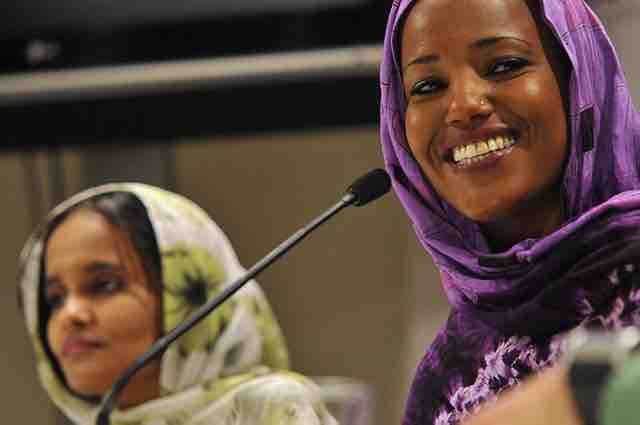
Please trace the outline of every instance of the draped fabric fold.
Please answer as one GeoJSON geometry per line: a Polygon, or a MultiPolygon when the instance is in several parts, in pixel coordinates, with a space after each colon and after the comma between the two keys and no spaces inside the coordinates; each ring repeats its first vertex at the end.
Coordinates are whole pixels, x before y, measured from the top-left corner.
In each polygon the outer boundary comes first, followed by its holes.
{"type": "Polygon", "coordinates": [[[609,313],[613,313],[611,302],[621,297],[628,307],[636,304],[629,289],[623,294],[611,282],[610,275],[639,265],[640,237],[640,117],[634,108],[617,55],[600,21],[583,0],[540,0],[543,20],[564,50],[570,64],[568,127],[570,134],[568,157],[562,179],[566,216],[563,226],[545,238],[524,240],[504,252],[492,252],[479,226],[459,213],[434,191],[408,148],[403,122],[406,108],[399,57],[399,38],[403,21],[416,0],[395,0],[388,21],[380,73],[381,117],[380,135],[385,164],[392,178],[393,186],[413,225],[418,239],[437,265],[451,308],[451,316],[420,364],[408,403],[405,424],[454,423],[481,400],[490,399],[503,388],[514,383],[503,375],[493,377],[501,382],[476,399],[469,394],[487,366],[487,356],[493,356],[513,337],[519,342],[509,348],[516,357],[529,353],[536,361],[526,368],[519,369],[520,376],[550,363],[554,358],[552,341],[556,335],[598,315],[597,305],[609,313]],[[454,406],[454,400],[473,400],[466,406],[454,406]]]}

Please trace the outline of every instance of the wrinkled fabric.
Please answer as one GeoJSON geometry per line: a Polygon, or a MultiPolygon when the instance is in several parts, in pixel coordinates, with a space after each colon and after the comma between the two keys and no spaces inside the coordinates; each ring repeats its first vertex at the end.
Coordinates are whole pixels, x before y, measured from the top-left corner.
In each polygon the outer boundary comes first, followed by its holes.
{"type": "MultiPolygon", "coordinates": [[[[161,358],[161,397],[128,409],[113,411],[110,423],[123,425],[272,424],[305,424],[332,425],[336,424],[323,405],[317,387],[306,378],[288,371],[288,354],[280,328],[265,297],[255,281],[251,281],[231,298],[168,348],[161,358]]],[[[38,374],[45,389],[53,401],[76,425],[94,424],[98,406],[71,393],[55,370],[52,359],[47,355],[39,328],[38,301],[44,238],[53,219],[81,202],[98,195],[113,192],[129,192],[136,196],[145,207],[156,238],[161,261],[163,318],[164,330],[171,330],[245,272],[225,235],[203,210],[184,197],[148,185],[124,183],[106,185],[84,191],[55,208],[27,242],[21,255],[19,287],[27,328],[36,353],[38,374]]]]}
{"type": "Polygon", "coordinates": [[[399,35],[402,21],[416,0],[394,0],[389,17],[380,74],[381,100],[381,140],[385,164],[391,176],[395,191],[410,218],[418,238],[438,267],[452,313],[419,366],[407,405],[404,424],[456,423],[483,400],[489,399],[528,373],[554,363],[560,350],[557,335],[600,314],[608,326],[606,316],[621,309],[610,303],[616,302],[633,309],[629,288],[620,293],[619,286],[610,284],[611,275],[637,266],[640,217],[640,175],[640,119],[632,103],[620,63],[600,21],[582,0],[541,0],[545,21],[565,51],[570,63],[568,126],[570,130],[569,153],[562,180],[566,217],[563,227],[543,238],[523,240],[505,252],[491,252],[479,226],[459,213],[436,194],[409,151],[404,130],[405,99],[399,63],[399,35]],[[521,365],[512,371],[492,369],[487,366],[498,353],[508,363],[521,365]],[[481,392],[472,390],[480,378],[481,392]]]}

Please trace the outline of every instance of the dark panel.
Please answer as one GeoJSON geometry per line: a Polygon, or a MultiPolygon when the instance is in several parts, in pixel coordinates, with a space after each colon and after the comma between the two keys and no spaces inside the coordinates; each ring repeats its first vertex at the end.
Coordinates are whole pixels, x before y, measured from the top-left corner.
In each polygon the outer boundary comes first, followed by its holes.
{"type": "Polygon", "coordinates": [[[378,87],[376,77],[305,81],[239,88],[194,91],[176,94],[154,95],[63,103],[5,107],[0,109],[0,116],[3,123],[4,149],[22,149],[26,147],[120,142],[131,143],[147,140],[172,142],[179,138],[278,130],[318,128],[347,125],[374,123],[378,121],[378,87]]]}
{"type": "MultiPolygon", "coordinates": [[[[390,0],[324,1],[300,1],[253,2],[253,6],[262,5],[263,9],[227,10],[219,15],[206,14],[180,19],[159,13],[145,18],[135,14],[116,25],[83,26],[74,24],[64,28],[56,24],[64,9],[46,2],[15,0],[10,4],[24,15],[14,15],[15,22],[23,22],[29,7],[48,5],[37,12],[51,17],[51,25],[14,25],[13,32],[0,30],[0,78],[32,71],[51,71],[63,69],[85,69],[96,66],[105,68],[132,63],[143,64],[203,58],[217,58],[258,53],[288,52],[381,43],[390,0]]],[[[312,76],[293,81],[265,79],[264,83],[224,88],[193,88],[169,93],[160,91],[145,95],[123,93],[120,97],[107,98],[87,97],[65,102],[0,106],[0,118],[5,136],[0,146],[5,149],[18,149],[36,146],[101,143],[139,143],[143,140],[170,141],[180,138],[247,132],[326,127],[378,122],[378,89],[376,75],[365,76],[312,76]]],[[[123,11],[132,4],[154,3],[132,1],[119,4],[123,11]]],[[[92,22],[103,15],[97,12],[82,22],[92,22]]],[[[91,4],[115,4],[103,0],[91,4]]],[[[238,2],[217,2],[229,6],[238,2]]]]}
{"type": "Polygon", "coordinates": [[[0,17],[0,39],[9,34],[20,35],[30,31],[79,29],[89,31],[114,29],[158,22],[178,22],[187,20],[238,17],[263,14],[302,12],[321,10],[329,10],[366,4],[368,0],[238,0],[234,1],[224,0],[138,0],[134,1],[114,0],[99,0],[95,1],[77,0],[65,0],[53,2],[49,0],[3,0],[3,13],[0,17]]]}
{"type": "MultiPolygon", "coordinates": [[[[301,2],[297,7],[285,6],[265,8],[259,13],[240,13],[230,16],[229,9],[224,13],[194,13],[190,8],[188,17],[158,13],[152,10],[119,19],[117,25],[97,11],[90,13],[70,13],[79,22],[63,24],[68,18],[58,2],[41,1],[40,6],[49,5],[36,13],[47,13],[40,21],[15,5],[23,4],[20,0],[13,0],[14,10],[7,15],[0,14],[0,73],[53,69],[64,69],[100,65],[225,56],[250,53],[299,50],[326,47],[333,47],[382,42],[388,2],[384,0],[369,0],[347,1],[335,8],[336,1],[301,2]],[[19,16],[10,19],[11,13],[17,14],[20,10],[19,16]],[[102,26],[96,24],[104,19],[102,26]]],[[[140,1],[121,2],[117,13],[124,13],[140,1]]],[[[115,4],[112,2],[82,2],[82,4],[115,4]]],[[[248,4],[263,5],[270,3],[256,1],[248,4]]],[[[183,2],[163,2],[181,6],[183,2]]]]}

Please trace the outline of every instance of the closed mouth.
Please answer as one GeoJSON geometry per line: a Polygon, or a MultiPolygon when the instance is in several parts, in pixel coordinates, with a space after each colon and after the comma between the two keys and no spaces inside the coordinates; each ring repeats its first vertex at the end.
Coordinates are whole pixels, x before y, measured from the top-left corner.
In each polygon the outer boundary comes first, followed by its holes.
{"type": "Polygon", "coordinates": [[[72,338],[67,339],[63,345],[62,354],[64,356],[76,356],[99,348],[103,346],[103,344],[97,341],[89,339],[81,338],[72,338]]]}

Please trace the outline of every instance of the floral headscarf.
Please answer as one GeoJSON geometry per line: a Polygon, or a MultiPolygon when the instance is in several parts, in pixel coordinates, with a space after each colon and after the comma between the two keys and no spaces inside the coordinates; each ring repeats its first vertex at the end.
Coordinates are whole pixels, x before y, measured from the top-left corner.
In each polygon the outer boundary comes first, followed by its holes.
{"type": "MultiPolygon", "coordinates": [[[[251,281],[231,298],[168,348],[161,358],[161,397],[122,411],[116,409],[111,416],[111,423],[125,425],[270,424],[303,424],[334,425],[335,421],[325,409],[316,386],[304,377],[287,371],[288,355],[280,328],[265,297],[255,281],[251,281]]],[[[201,208],[182,196],[143,184],[124,183],[105,185],[81,192],[55,208],[27,242],[21,255],[19,278],[20,292],[27,327],[36,352],[38,374],[45,389],[55,404],[77,425],[94,424],[98,405],[73,395],[55,370],[54,361],[48,356],[40,329],[38,303],[42,259],[45,239],[52,220],[84,201],[99,195],[114,192],[132,193],[144,206],[155,234],[161,261],[163,320],[164,330],[171,330],[245,271],[239,262],[226,236],[201,208]]]]}

